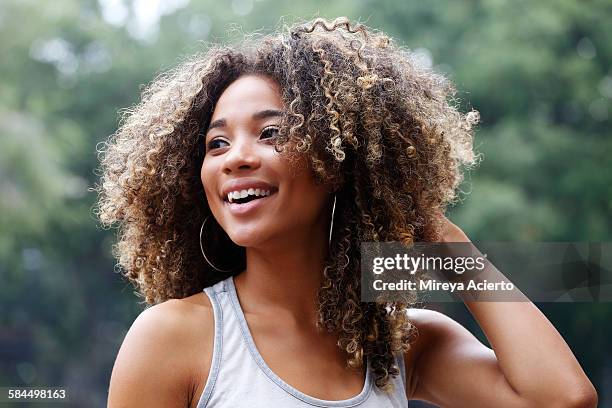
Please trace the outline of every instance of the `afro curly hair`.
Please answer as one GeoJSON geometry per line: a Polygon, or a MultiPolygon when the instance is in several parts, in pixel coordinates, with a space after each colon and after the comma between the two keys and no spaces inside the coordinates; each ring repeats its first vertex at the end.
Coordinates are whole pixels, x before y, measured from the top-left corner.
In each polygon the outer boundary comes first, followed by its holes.
{"type": "MultiPolygon", "coordinates": [[[[210,213],[199,174],[203,158],[203,130],[207,128],[217,99],[228,85],[244,74],[263,74],[279,82],[286,109],[275,144],[278,151],[307,158],[315,181],[335,186],[337,201],[334,235],[323,273],[323,282],[318,294],[318,323],[321,328],[338,334],[338,346],[346,353],[348,366],[361,367],[366,356],[375,376],[375,385],[388,392],[392,386],[390,378],[400,374],[393,355],[408,350],[417,330],[404,313],[411,302],[360,302],[360,242],[398,241],[404,243],[439,239],[442,212],[455,200],[463,169],[477,162],[473,149],[473,128],[478,122],[478,112],[460,113],[454,86],[446,77],[420,65],[414,53],[399,46],[385,34],[343,17],[330,21],[321,18],[293,24],[271,34],[247,36],[234,45],[211,45],[206,52],[188,58],[175,68],[158,76],[143,92],[141,102],[126,112],[118,129],[100,149],[102,177],[98,186],[99,199],[97,209],[103,226],[119,226],[119,239],[114,251],[123,272],[149,304],[192,295],[224,278],[201,259],[198,228],[210,213]]],[[[220,249],[218,253],[227,253],[232,248],[220,249]]]]}

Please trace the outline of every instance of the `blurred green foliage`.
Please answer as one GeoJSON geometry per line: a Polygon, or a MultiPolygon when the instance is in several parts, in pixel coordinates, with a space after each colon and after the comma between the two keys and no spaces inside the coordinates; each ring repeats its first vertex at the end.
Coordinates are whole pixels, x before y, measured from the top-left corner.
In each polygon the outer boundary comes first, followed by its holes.
{"type": "MultiPolygon", "coordinates": [[[[606,241],[612,236],[611,104],[612,94],[612,36],[610,30],[612,4],[608,1],[478,1],[472,0],[419,2],[379,0],[295,3],[272,0],[192,1],[99,0],[39,2],[28,0],[6,0],[0,3],[0,274],[0,386],[55,385],[69,389],[74,406],[104,406],[112,364],[127,328],[143,307],[130,286],[114,271],[110,250],[115,233],[98,228],[92,210],[96,197],[90,189],[96,181],[96,146],[116,129],[120,110],[137,103],[142,85],[151,81],[155,75],[178,63],[182,56],[204,49],[208,42],[224,42],[244,32],[269,32],[281,19],[346,16],[380,29],[419,54],[423,62],[446,74],[457,84],[462,110],[478,109],[483,119],[474,144],[484,157],[478,169],[468,174],[462,189],[462,202],[452,210],[452,218],[475,240],[544,241],[606,241]]],[[[608,303],[539,305],[563,335],[600,392],[600,406],[612,406],[612,307],[608,303]]],[[[443,305],[446,311],[487,342],[462,304],[443,305]]]]}

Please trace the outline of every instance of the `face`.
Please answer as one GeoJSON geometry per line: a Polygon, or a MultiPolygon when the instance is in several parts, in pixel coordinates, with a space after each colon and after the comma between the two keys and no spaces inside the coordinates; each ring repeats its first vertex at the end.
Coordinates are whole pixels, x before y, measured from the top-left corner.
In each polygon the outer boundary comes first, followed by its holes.
{"type": "Polygon", "coordinates": [[[205,139],[206,151],[201,171],[201,177],[208,204],[215,219],[237,245],[249,247],[265,246],[273,242],[286,242],[294,237],[313,239],[313,234],[324,237],[325,225],[331,214],[327,214],[326,205],[330,200],[330,191],[321,185],[315,185],[311,172],[302,164],[303,171],[296,172],[283,154],[275,151],[273,142],[278,133],[282,112],[284,108],[279,85],[267,76],[247,75],[241,77],[229,85],[221,95],[215,107],[205,139]]]}

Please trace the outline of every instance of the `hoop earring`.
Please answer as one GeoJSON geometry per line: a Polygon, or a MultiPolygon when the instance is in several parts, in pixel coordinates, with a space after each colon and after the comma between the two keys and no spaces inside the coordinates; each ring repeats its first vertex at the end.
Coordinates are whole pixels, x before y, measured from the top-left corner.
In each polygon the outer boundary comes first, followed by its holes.
{"type": "Polygon", "coordinates": [[[328,245],[331,246],[331,242],[333,231],[333,227],[334,217],[336,205],[336,195],[334,195],[334,200],[332,210],[331,222],[329,234],[329,240],[328,245]]]}
{"type": "Polygon", "coordinates": [[[210,216],[211,215],[207,215],[203,222],[200,230],[199,241],[202,254],[205,260],[211,267],[217,271],[224,273],[230,273],[234,271],[235,270],[227,270],[219,268],[212,264],[206,255],[203,247],[202,240],[202,235],[204,227],[210,216]]]}

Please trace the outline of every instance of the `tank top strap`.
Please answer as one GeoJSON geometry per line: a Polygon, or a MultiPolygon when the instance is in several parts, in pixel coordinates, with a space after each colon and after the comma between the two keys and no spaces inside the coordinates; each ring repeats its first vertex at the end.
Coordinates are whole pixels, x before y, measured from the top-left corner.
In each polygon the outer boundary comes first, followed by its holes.
{"type": "Polygon", "coordinates": [[[223,312],[217,294],[224,291],[226,282],[225,280],[224,280],[204,289],[204,291],[209,298],[213,309],[214,327],[214,335],[213,352],[209,374],[205,387],[198,403],[198,407],[206,407],[213,391],[219,372],[221,363],[223,340],[223,331],[224,327],[223,322],[223,312]]]}
{"type": "Polygon", "coordinates": [[[403,358],[397,357],[401,375],[394,378],[395,389],[392,394],[386,394],[373,385],[373,377],[366,359],[366,377],[362,391],[357,395],[344,400],[322,400],[303,393],[285,382],[270,369],[259,353],[252,337],[235,290],[233,277],[231,276],[203,290],[210,300],[213,310],[215,331],[211,365],[204,389],[198,403],[197,408],[218,408],[233,407],[266,408],[270,406],[280,406],[288,408],[349,408],[353,407],[366,408],[393,408],[406,407],[408,402],[405,396],[405,371],[403,358]]]}
{"type": "Polygon", "coordinates": [[[396,362],[399,368],[400,373],[401,383],[403,387],[404,390],[407,390],[407,382],[406,375],[405,362],[404,358],[403,353],[398,353],[396,356],[396,362]]]}

